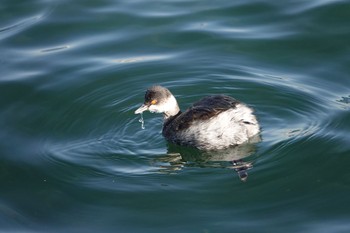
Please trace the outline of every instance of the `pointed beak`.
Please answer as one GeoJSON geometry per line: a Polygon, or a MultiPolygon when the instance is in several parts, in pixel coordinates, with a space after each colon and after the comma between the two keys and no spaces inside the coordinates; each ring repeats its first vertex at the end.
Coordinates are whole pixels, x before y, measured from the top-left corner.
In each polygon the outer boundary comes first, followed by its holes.
{"type": "Polygon", "coordinates": [[[141,105],[143,106],[141,106],[133,113],[138,114],[139,114],[147,110],[148,110],[149,107],[147,105],[143,104],[141,105]]]}

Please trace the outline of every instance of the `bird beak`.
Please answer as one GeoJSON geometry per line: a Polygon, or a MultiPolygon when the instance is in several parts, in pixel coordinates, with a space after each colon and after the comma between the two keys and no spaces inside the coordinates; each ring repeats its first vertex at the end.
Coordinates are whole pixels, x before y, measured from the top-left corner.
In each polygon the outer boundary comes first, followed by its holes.
{"type": "Polygon", "coordinates": [[[145,111],[148,110],[149,107],[146,105],[144,104],[138,108],[134,113],[136,114],[140,114],[145,111]]]}

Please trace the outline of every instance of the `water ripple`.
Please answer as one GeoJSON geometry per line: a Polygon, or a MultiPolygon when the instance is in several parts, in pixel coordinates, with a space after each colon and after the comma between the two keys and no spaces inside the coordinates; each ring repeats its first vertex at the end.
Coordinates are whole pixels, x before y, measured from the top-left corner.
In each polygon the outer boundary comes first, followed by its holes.
{"type": "Polygon", "coordinates": [[[0,39],[4,39],[22,31],[28,28],[34,24],[38,22],[43,19],[44,15],[40,15],[36,16],[29,17],[26,19],[20,20],[15,23],[11,25],[6,26],[2,28],[0,28],[0,39]]]}
{"type": "Polygon", "coordinates": [[[127,232],[182,232],[216,232],[219,222],[222,229],[253,232],[264,227],[273,232],[288,231],[292,232],[344,230],[349,210],[343,206],[348,202],[350,125],[349,61],[349,3],[341,0],[320,0],[279,2],[254,0],[220,1],[169,0],[95,1],[42,0],[22,1],[8,1],[1,3],[2,19],[0,30],[1,69],[0,86],[0,120],[1,183],[4,191],[0,201],[0,224],[7,224],[3,231],[30,231],[27,226],[41,226],[32,232],[59,231],[85,230],[111,232],[117,229],[127,232]],[[143,102],[145,88],[155,84],[165,85],[173,92],[183,110],[204,96],[214,94],[227,94],[253,107],[260,123],[262,141],[255,146],[215,153],[205,153],[168,144],[161,135],[162,115],[144,113],[145,127],[144,131],[134,110],[143,102]],[[243,185],[236,176],[237,168],[229,161],[238,159],[248,163],[250,179],[243,185]],[[180,226],[169,226],[169,222],[181,222],[180,226]],[[325,227],[324,221],[334,226],[325,227]]]}

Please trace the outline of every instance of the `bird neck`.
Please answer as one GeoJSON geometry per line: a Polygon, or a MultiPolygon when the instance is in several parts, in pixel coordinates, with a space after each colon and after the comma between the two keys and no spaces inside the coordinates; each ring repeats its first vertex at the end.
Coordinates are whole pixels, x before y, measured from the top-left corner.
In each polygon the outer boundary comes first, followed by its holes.
{"type": "Polygon", "coordinates": [[[176,107],[165,112],[164,113],[164,119],[167,119],[178,114],[180,111],[179,107],[177,104],[176,107]]]}
{"type": "Polygon", "coordinates": [[[163,129],[163,133],[167,131],[168,126],[172,124],[171,123],[183,112],[179,111],[176,115],[171,116],[167,118],[164,118],[163,129]]]}
{"type": "Polygon", "coordinates": [[[165,110],[167,111],[164,111],[164,119],[167,119],[178,114],[180,111],[179,105],[178,104],[174,96],[171,96],[168,103],[168,106],[172,106],[169,108],[165,110]]]}

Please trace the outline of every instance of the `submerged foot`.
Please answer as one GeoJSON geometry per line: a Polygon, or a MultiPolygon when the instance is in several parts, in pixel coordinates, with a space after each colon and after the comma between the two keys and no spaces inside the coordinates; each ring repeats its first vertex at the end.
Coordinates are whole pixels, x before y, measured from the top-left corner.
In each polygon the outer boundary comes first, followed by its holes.
{"type": "Polygon", "coordinates": [[[234,168],[238,175],[241,181],[245,182],[247,180],[248,176],[248,175],[247,171],[253,167],[252,163],[248,162],[244,162],[241,160],[233,160],[232,163],[234,166],[234,168]]]}

